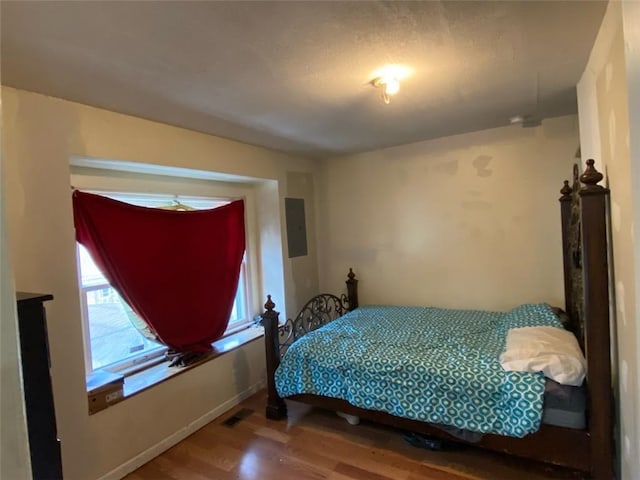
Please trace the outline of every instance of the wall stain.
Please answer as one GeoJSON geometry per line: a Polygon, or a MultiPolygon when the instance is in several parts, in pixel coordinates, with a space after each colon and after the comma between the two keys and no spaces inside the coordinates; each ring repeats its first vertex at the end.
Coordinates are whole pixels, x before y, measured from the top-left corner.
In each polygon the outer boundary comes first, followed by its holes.
{"type": "Polygon", "coordinates": [[[468,192],[470,196],[477,197],[482,196],[483,193],[481,191],[475,190],[469,190],[468,192]]]}
{"type": "Polygon", "coordinates": [[[487,177],[492,175],[493,170],[487,168],[493,157],[485,155],[480,155],[473,160],[472,164],[477,170],[477,175],[480,177],[487,177]]]}

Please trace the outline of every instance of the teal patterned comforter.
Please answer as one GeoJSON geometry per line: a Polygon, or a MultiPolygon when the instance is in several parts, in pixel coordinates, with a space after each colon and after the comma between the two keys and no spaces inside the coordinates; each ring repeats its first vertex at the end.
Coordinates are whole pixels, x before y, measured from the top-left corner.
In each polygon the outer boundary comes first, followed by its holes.
{"type": "Polygon", "coordinates": [[[343,399],[356,406],[416,420],[446,425],[477,432],[522,437],[537,430],[541,422],[545,379],[542,373],[504,372],[498,360],[505,346],[507,331],[511,328],[530,326],[562,326],[547,304],[526,304],[505,312],[494,312],[415,307],[366,306],[362,307],[299,339],[287,351],[275,375],[278,393],[283,397],[306,393],[343,399]]]}

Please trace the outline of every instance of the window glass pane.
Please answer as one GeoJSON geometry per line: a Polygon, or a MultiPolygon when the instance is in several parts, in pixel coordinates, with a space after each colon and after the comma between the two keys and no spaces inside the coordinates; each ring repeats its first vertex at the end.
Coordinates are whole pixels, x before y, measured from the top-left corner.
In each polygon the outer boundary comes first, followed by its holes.
{"type": "Polygon", "coordinates": [[[228,328],[231,329],[248,321],[247,314],[247,299],[246,290],[247,286],[246,279],[246,254],[241,265],[239,280],[232,311],[229,322],[228,328]]]}
{"type": "Polygon", "coordinates": [[[147,339],[141,335],[131,322],[130,315],[136,315],[126,305],[118,293],[109,284],[93,261],[91,257],[84,247],[78,244],[81,279],[82,301],[84,305],[90,334],[92,365],[93,370],[138,356],[145,353],[163,350],[163,346],[147,339]]]}
{"type": "Polygon", "coordinates": [[[209,209],[218,207],[229,203],[229,200],[223,199],[183,196],[172,196],[152,194],[136,194],[114,193],[103,193],[103,195],[116,200],[135,205],[153,208],[158,208],[170,206],[178,202],[195,209],[209,209]]]}
{"type": "Polygon", "coordinates": [[[108,283],[106,279],[102,274],[98,267],[96,266],[87,250],[82,245],[78,244],[81,279],[81,287],[89,287],[108,283]]]}
{"type": "Polygon", "coordinates": [[[137,356],[143,353],[148,353],[155,350],[159,351],[163,350],[162,345],[144,338],[132,324],[124,307],[124,302],[113,288],[108,287],[97,290],[85,291],[91,341],[92,363],[92,369],[96,369],[137,356]]]}

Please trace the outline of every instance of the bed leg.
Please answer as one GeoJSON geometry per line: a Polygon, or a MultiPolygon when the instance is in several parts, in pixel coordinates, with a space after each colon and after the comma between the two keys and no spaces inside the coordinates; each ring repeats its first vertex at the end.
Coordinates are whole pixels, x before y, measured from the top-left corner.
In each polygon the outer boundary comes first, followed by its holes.
{"type": "Polygon", "coordinates": [[[274,399],[268,398],[267,402],[266,411],[266,417],[271,420],[279,420],[283,419],[287,417],[287,408],[285,402],[279,397],[274,399]]]}
{"type": "Polygon", "coordinates": [[[276,307],[269,294],[265,306],[265,311],[262,316],[262,321],[265,331],[266,375],[267,373],[267,403],[265,415],[268,419],[277,420],[284,419],[287,415],[287,408],[283,399],[278,395],[275,383],[275,372],[280,362],[280,349],[278,331],[279,322],[278,318],[279,314],[273,309],[276,307]]]}

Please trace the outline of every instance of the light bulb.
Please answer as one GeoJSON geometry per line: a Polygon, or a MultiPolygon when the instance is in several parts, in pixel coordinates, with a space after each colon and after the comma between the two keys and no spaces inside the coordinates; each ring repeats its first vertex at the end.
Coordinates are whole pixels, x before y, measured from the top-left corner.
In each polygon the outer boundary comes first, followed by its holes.
{"type": "Polygon", "coordinates": [[[384,80],[384,89],[386,94],[389,95],[394,95],[399,92],[400,86],[399,81],[395,78],[391,77],[393,78],[388,78],[384,80]]]}

